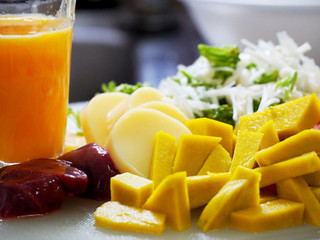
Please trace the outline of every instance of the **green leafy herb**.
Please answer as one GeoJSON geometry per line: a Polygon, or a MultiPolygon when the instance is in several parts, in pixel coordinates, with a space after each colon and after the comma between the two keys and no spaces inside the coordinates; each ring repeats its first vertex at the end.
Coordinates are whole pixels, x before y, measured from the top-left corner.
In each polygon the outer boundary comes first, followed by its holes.
{"type": "Polygon", "coordinates": [[[83,136],[83,132],[80,120],[80,111],[76,112],[74,112],[72,108],[68,108],[68,116],[72,115],[70,116],[73,118],[71,118],[75,123],[78,129],[77,134],[77,135],[82,136],[83,136]]]}
{"type": "Polygon", "coordinates": [[[255,68],[257,68],[257,65],[255,63],[251,63],[247,65],[246,68],[246,69],[250,69],[248,70],[255,68]]]}
{"type": "Polygon", "coordinates": [[[138,83],[134,85],[129,84],[125,83],[123,83],[117,86],[115,81],[111,81],[106,84],[107,83],[103,83],[101,86],[101,90],[105,93],[106,92],[120,92],[128,94],[131,94],[138,89],[145,86],[150,86],[146,83],[138,83]]]}
{"type": "Polygon", "coordinates": [[[261,102],[261,98],[257,98],[259,99],[253,99],[253,112],[256,112],[257,111],[259,107],[261,102]]]}
{"type": "MultiPolygon", "coordinates": [[[[236,68],[236,66],[240,59],[239,58],[239,54],[240,52],[238,47],[230,46],[226,46],[221,48],[209,46],[204,44],[199,44],[198,46],[199,54],[207,58],[214,68],[215,67],[228,67],[234,69],[236,68]]],[[[233,74],[231,71],[225,70],[218,70],[215,74],[215,78],[225,80],[233,74]]]]}
{"type": "Polygon", "coordinates": [[[273,72],[269,73],[264,73],[260,75],[261,76],[254,80],[255,85],[256,84],[263,84],[271,82],[276,82],[278,80],[279,74],[278,70],[274,70],[273,72]]]}
{"type": "Polygon", "coordinates": [[[233,119],[233,109],[231,106],[227,105],[222,105],[215,109],[207,109],[202,111],[201,114],[194,114],[196,118],[205,117],[219,121],[235,126],[235,123],[233,119]]]}
{"type": "Polygon", "coordinates": [[[291,76],[289,76],[278,81],[276,85],[275,89],[282,88],[283,88],[285,92],[284,93],[284,100],[286,101],[290,96],[297,79],[297,72],[296,72],[291,76]]]}

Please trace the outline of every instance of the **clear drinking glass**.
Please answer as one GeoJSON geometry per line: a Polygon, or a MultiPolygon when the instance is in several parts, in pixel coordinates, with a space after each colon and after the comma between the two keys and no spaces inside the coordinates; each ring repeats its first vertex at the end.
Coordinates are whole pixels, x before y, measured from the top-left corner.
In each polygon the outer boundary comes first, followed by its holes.
{"type": "Polygon", "coordinates": [[[63,150],[66,127],[69,92],[69,83],[72,39],[72,32],[75,15],[75,0],[0,0],[0,161],[7,163],[15,163],[37,158],[50,158],[58,156],[63,150]]]}

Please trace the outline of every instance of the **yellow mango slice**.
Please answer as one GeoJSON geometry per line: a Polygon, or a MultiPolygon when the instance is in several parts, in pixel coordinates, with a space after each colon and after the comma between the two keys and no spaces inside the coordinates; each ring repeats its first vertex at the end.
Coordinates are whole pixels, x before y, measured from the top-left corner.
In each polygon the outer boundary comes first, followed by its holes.
{"type": "Polygon", "coordinates": [[[307,223],[315,226],[320,227],[320,204],[312,191],[307,184],[303,177],[297,177],[281,181],[277,183],[277,190],[279,198],[286,199],[299,202],[304,203],[305,207],[304,215],[304,219],[307,223]]]}
{"type": "Polygon", "coordinates": [[[115,201],[125,205],[131,206],[139,208],[142,206],[152,193],[154,188],[153,181],[141,177],[130,173],[122,173],[124,174],[119,174],[111,178],[110,189],[111,187],[111,201],[115,201]]]}
{"type": "Polygon", "coordinates": [[[266,123],[256,132],[261,133],[263,133],[264,134],[260,145],[260,149],[264,149],[269,147],[279,142],[280,141],[275,126],[272,119],[266,123]]]}
{"type": "Polygon", "coordinates": [[[253,207],[242,210],[236,211],[231,213],[230,218],[230,226],[231,228],[248,232],[261,232],[279,229],[294,226],[300,225],[303,223],[303,219],[304,205],[301,203],[280,199],[261,204],[253,207]]]}
{"type": "Polygon", "coordinates": [[[216,195],[223,186],[230,180],[231,174],[232,173],[210,173],[207,175],[195,176],[191,176],[187,177],[188,195],[189,197],[190,209],[196,208],[202,206],[206,204],[210,201],[212,197],[216,195]]]}
{"type": "Polygon", "coordinates": [[[236,128],[236,132],[240,130],[244,130],[251,131],[255,132],[267,122],[270,120],[273,120],[280,139],[282,140],[299,132],[305,129],[311,128],[315,125],[320,121],[320,102],[316,94],[312,94],[292,101],[269,108],[261,112],[259,112],[249,115],[240,118],[240,122],[236,128]]]}
{"type": "Polygon", "coordinates": [[[231,163],[230,170],[231,172],[235,170],[236,167],[241,166],[246,167],[251,169],[255,166],[255,161],[254,157],[259,150],[261,142],[263,137],[263,133],[257,133],[245,131],[240,131],[239,130],[236,144],[233,158],[231,163]]]}
{"type": "Polygon", "coordinates": [[[201,135],[220,137],[222,138],[221,143],[222,146],[229,152],[231,157],[233,154],[233,126],[219,121],[207,118],[200,118],[196,119],[192,119],[185,122],[186,126],[189,128],[192,133],[192,134],[201,135]]]}
{"type": "Polygon", "coordinates": [[[147,178],[149,178],[150,169],[152,158],[153,141],[154,135],[160,131],[163,131],[173,136],[177,139],[183,134],[186,135],[191,133],[186,126],[177,120],[170,117],[156,110],[141,108],[135,108],[128,112],[118,120],[113,129],[105,146],[120,172],[128,172],[147,178]]]}
{"type": "Polygon", "coordinates": [[[320,201],[320,187],[310,187],[311,190],[314,194],[317,200],[320,201]]]}
{"type": "Polygon", "coordinates": [[[306,181],[307,182],[309,186],[316,187],[320,187],[320,171],[315,171],[317,172],[310,173],[303,176],[306,181]]]}
{"type": "Polygon", "coordinates": [[[76,134],[70,133],[67,132],[65,138],[65,143],[64,150],[63,154],[73,150],[81,147],[85,145],[86,143],[86,141],[84,137],[76,134]]]}
{"type": "Polygon", "coordinates": [[[217,230],[222,229],[228,227],[229,223],[229,219],[231,212],[235,211],[234,203],[236,202],[239,195],[241,191],[245,186],[248,180],[240,179],[242,180],[235,180],[227,182],[213,198],[209,202],[205,207],[200,216],[197,223],[201,230],[205,232],[213,230],[217,230]]]}
{"type": "Polygon", "coordinates": [[[84,109],[80,112],[80,120],[87,143],[91,143],[92,142],[96,143],[101,146],[104,146],[108,136],[107,127],[107,116],[109,112],[121,102],[130,95],[123,93],[113,92],[111,93],[102,93],[97,95],[91,99],[84,109]]]}
{"type": "Polygon", "coordinates": [[[254,171],[261,173],[262,177],[260,183],[261,188],[275,183],[286,179],[295,177],[314,172],[320,170],[320,160],[318,156],[315,152],[310,152],[312,153],[307,153],[297,157],[284,161],[267,166],[255,168],[254,171]]]}
{"type": "Polygon", "coordinates": [[[150,174],[149,178],[154,181],[155,187],[159,186],[158,185],[164,178],[172,173],[173,164],[176,148],[176,138],[168,134],[163,131],[159,131],[161,132],[156,133],[153,140],[153,145],[151,165],[150,170],[150,174]]]}
{"type": "Polygon", "coordinates": [[[238,197],[236,202],[232,204],[234,204],[235,209],[242,209],[258,205],[260,201],[260,189],[259,185],[261,178],[261,174],[254,171],[254,170],[240,166],[236,168],[232,174],[230,181],[243,179],[247,180],[247,184],[246,185],[242,190],[238,197]]]}
{"type": "Polygon", "coordinates": [[[191,227],[191,217],[189,203],[188,192],[185,172],[179,172],[168,176],[162,181],[154,191],[152,195],[146,201],[142,208],[158,212],[164,213],[166,216],[167,226],[173,230],[178,231],[183,231],[191,227]]]}
{"type": "Polygon", "coordinates": [[[148,233],[154,234],[161,235],[166,228],[165,221],[166,216],[163,214],[155,212],[149,210],[141,209],[120,204],[119,202],[108,201],[96,209],[94,214],[95,222],[95,226],[107,228],[115,230],[148,233]]]}
{"type": "Polygon", "coordinates": [[[298,156],[302,155],[302,154],[314,151],[316,152],[320,152],[320,131],[318,130],[308,129],[310,130],[304,130],[299,133],[284,140],[266,149],[259,151],[255,156],[256,160],[260,166],[265,166],[286,160],[298,156]]]}
{"type": "Polygon", "coordinates": [[[320,102],[316,94],[314,94],[303,97],[271,108],[272,118],[273,119],[280,139],[284,139],[297,133],[305,129],[313,128],[320,120],[320,102]]]}
{"type": "Polygon", "coordinates": [[[106,122],[107,130],[107,135],[109,134],[118,120],[128,111],[145,103],[152,101],[161,101],[164,97],[157,89],[150,87],[142,87],[138,89],[127,98],[110,111],[107,116],[107,124],[106,122]]]}
{"type": "Polygon", "coordinates": [[[207,174],[207,172],[215,173],[228,172],[230,168],[231,163],[231,159],[230,154],[226,151],[222,145],[218,144],[213,150],[202,166],[197,175],[203,175],[207,174]]]}
{"type": "Polygon", "coordinates": [[[169,103],[161,101],[152,101],[143,104],[139,106],[145,108],[149,108],[157,110],[169,116],[174,118],[179,121],[183,123],[188,120],[188,118],[180,109],[169,103]]]}
{"type": "Polygon", "coordinates": [[[198,135],[181,135],[178,144],[176,155],[174,160],[173,171],[174,172],[186,171],[188,176],[196,175],[199,171],[205,161],[213,150],[221,140],[221,138],[217,137],[198,135]]]}

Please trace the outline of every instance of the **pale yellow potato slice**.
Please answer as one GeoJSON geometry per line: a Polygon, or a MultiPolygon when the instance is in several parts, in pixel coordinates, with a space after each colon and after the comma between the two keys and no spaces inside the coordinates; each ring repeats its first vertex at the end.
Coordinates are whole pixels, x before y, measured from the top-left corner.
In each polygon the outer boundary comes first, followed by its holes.
{"type": "Polygon", "coordinates": [[[143,104],[152,101],[161,101],[164,97],[157,89],[150,87],[142,87],[137,90],[129,96],[126,100],[122,102],[108,113],[106,127],[107,125],[107,134],[109,134],[116,123],[127,111],[143,104]]]}
{"type": "Polygon", "coordinates": [[[143,104],[139,106],[145,108],[149,108],[157,110],[169,116],[174,118],[183,123],[188,120],[189,120],[187,116],[179,109],[173,105],[169,103],[161,101],[152,101],[143,104]]]}
{"type": "Polygon", "coordinates": [[[124,93],[114,92],[109,93],[104,93],[97,95],[93,98],[90,101],[85,108],[81,111],[80,115],[80,119],[83,130],[84,135],[87,143],[94,142],[101,146],[105,144],[108,136],[107,127],[107,116],[110,111],[120,103],[129,97],[129,95],[124,93]]]}
{"type": "Polygon", "coordinates": [[[113,160],[120,172],[129,172],[147,178],[149,177],[150,168],[152,156],[153,140],[155,134],[160,131],[163,131],[175,137],[176,141],[178,141],[181,134],[191,134],[190,130],[183,124],[179,121],[163,113],[153,109],[135,108],[123,115],[114,126],[106,143],[105,147],[109,152],[113,160]]]}

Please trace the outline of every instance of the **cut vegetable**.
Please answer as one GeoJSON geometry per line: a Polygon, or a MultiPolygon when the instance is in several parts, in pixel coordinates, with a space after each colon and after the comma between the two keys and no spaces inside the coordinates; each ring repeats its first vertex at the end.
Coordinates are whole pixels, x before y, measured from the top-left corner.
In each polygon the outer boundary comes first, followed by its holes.
{"type": "Polygon", "coordinates": [[[189,196],[190,209],[196,208],[204,205],[208,203],[219,191],[230,179],[231,175],[231,173],[209,173],[208,175],[194,176],[187,177],[188,194],[189,196]]]}
{"type": "Polygon", "coordinates": [[[264,149],[269,147],[279,142],[280,141],[275,126],[272,119],[266,123],[256,132],[261,133],[263,133],[264,134],[260,145],[260,149],[264,149]]]}
{"type": "Polygon", "coordinates": [[[105,147],[109,152],[113,160],[117,166],[120,172],[128,172],[147,178],[149,177],[151,161],[152,157],[153,139],[156,133],[163,131],[173,136],[178,140],[181,134],[187,135],[191,133],[184,124],[156,110],[140,108],[135,108],[128,112],[117,122],[112,131],[105,147]]]}
{"type": "Polygon", "coordinates": [[[301,203],[280,199],[261,204],[257,206],[242,210],[238,211],[232,212],[230,218],[230,227],[236,229],[249,232],[261,232],[279,229],[294,226],[299,225],[303,223],[303,219],[304,205],[301,203]]]}
{"type": "Polygon", "coordinates": [[[94,214],[95,220],[95,225],[99,227],[103,227],[115,230],[125,231],[140,232],[161,235],[166,228],[165,221],[165,214],[157,213],[149,210],[141,209],[123,205],[117,202],[110,201],[105,203],[101,206],[97,208],[94,214]]]}
{"type": "Polygon", "coordinates": [[[217,137],[198,135],[181,135],[179,140],[176,154],[173,167],[173,172],[186,171],[188,176],[192,176],[197,174],[206,160],[213,150],[221,140],[221,138],[217,137]]]}
{"type": "Polygon", "coordinates": [[[166,177],[158,186],[143,206],[142,208],[163,213],[166,215],[168,227],[174,230],[179,231],[183,231],[191,227],[191,219],[189,203],[188,192],[185,172],[179,172],[166,177]]]}
{"type": "Polygon", "coordinates": [[[119,174],[111,178],[111,182],[110,186],[111,190],[111,201],[115,201],[125,205],[131,206],[139,208],[142,206],[152,193],[154,188],[153,181],[134,175],[130,173],[122,173],[124,174],[119,174]]]}
{"type": "Polygon", "coordinates": [[[222,145],[218,144],[213,150],[199,171],[197,175],[204,175],[208,173],[208,172],[213,173],[215,173],[228,172],[230,168],[231,162],[231,158],[229,153],[224,149],[222,145]]]}
{"type": "Polygon", "coordinates": [[[149,178],[154,181],[155,187],[159,186],[158,185],[164,178],[172,173],[173,164],[176,148],[176,138],[162,131],[161,132],[156,133],[153,140],[153,145],[151,165],[150,170],[150,174],[149,178]]]}

